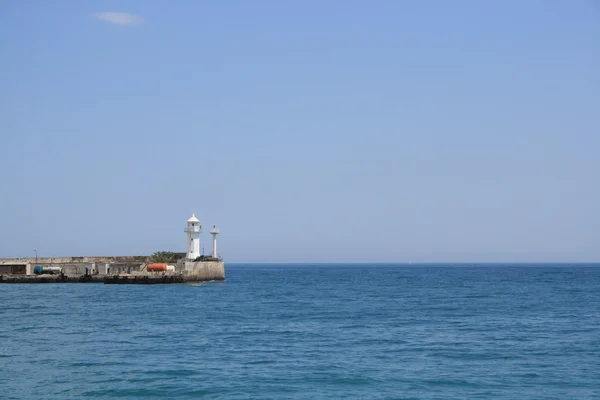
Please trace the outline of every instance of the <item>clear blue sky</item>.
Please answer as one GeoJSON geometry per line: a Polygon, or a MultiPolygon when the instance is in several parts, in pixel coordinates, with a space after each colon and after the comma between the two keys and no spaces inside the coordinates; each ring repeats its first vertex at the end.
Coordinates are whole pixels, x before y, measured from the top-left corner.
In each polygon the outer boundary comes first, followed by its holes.
{"type": "MultiPolygon", "coordinates": [[[[158,250],[185,251],[184,222],[194,211],[206,228],[215,223],[221,228],[220,249],[227,262],[595,261],[600,259],[600,3],[592,0],[464,1],[335,0],[271,1],[22,1],[0,3],[0,257],[33,256],[36,247],[40,256],[148,254],[158,250]]],[[[201,235],[208,253],[209,234],[201,235]]]]}

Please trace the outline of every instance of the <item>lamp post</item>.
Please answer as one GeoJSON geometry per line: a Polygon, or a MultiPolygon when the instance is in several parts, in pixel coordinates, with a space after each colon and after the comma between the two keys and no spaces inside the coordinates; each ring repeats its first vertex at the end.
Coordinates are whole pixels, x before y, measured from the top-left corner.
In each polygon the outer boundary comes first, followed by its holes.
{"type": "Polygon", "coordinates": [[[34,249],[34,251],[36,255],[36,265],[38,261],[38,254],[36,249],[34,249]]]}

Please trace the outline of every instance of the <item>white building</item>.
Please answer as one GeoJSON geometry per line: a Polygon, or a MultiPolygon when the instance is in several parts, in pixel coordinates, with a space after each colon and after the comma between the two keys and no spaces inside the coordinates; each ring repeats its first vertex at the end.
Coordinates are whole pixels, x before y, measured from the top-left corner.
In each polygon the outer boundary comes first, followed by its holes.
{"type": "Polygon", "coordinates": [[[193,260],[200,256],[200,240],[201,226],[200,222],[193,213],[191,218],[187,219],[187,226],[184,231],[187,233],[187,241],[188,242],[186,259],[193,260]]]}

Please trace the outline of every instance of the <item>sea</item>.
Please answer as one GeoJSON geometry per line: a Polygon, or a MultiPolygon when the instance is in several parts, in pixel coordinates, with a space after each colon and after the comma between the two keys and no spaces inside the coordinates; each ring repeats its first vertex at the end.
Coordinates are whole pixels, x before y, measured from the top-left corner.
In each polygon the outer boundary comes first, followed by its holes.
{"type": "Polygon", "coordinates": [[[47,284],[0,284],[0,399],[9,399],[482,399],[600,399],[600,265],[484,265],[304,264],[270,265],[228,264],[225,282],[163,285],[47,284]]]}

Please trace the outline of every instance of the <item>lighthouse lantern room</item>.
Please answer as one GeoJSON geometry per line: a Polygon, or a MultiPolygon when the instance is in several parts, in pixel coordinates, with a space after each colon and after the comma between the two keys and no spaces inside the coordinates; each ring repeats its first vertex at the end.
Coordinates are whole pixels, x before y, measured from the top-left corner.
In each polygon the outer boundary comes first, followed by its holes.
{"type": "Polygon", "coordinates": [[[200,240],[201,226],[200,222],[193,212],[191,219],[190,217],[187,221],[187,227],[184,229],[187,234],[187,242],[188,240],[187,254],[186,259],[194,260],[200,256],[200,240]]]}

